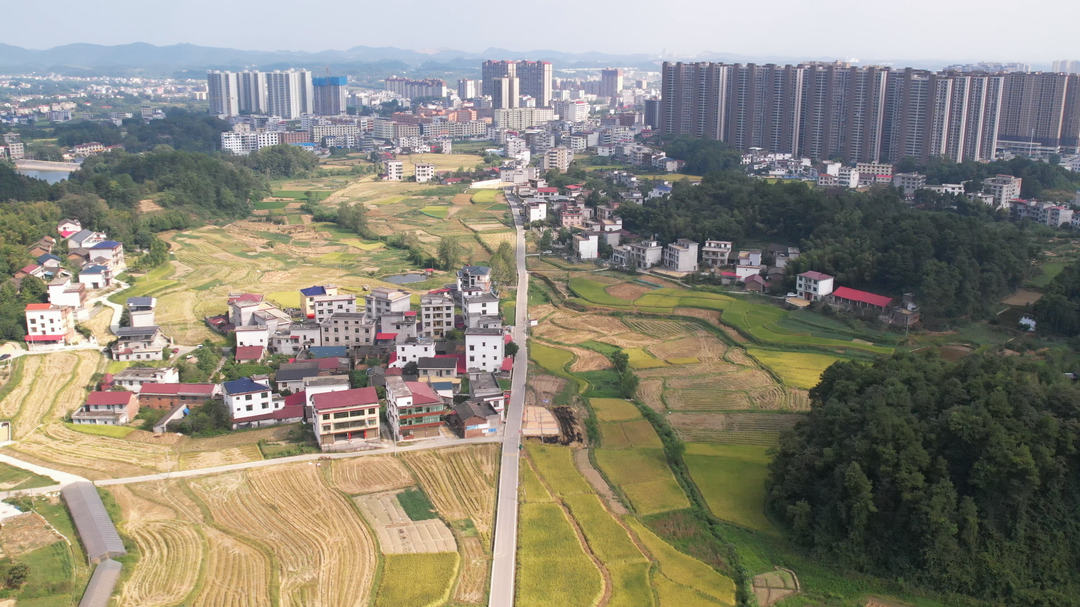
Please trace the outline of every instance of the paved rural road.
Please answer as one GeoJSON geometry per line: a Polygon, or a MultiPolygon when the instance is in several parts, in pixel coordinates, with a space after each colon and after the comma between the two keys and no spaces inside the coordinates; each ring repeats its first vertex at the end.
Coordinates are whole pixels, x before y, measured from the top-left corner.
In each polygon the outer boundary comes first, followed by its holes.
{"type": "Polygon", "coordinates": [[[501,467],[496,514],[493,561],[489,599],[489,607],[512,607],[514,603],[518,509],[519,458],[528,359],[526,343],[529,324],[528,311],[528,275],[526,271],[526,250],[524,230],[518,212],[513,212],[517,235],[517,271],[519,279],[517,293],[514,342],[520,346],[515,358],[510,399],[504,431],[501,467]]]}

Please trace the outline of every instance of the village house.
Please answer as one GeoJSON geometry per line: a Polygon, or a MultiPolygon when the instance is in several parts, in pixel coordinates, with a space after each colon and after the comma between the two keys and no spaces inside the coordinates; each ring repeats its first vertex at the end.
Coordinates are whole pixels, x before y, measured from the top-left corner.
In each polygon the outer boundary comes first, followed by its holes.
{"type": "Polygon", "coordinates": [[[825,298],[833,292],[833,288],[834,278],[829,275],[814,271],[809,271],[797,275],[796,282],[796,292],[798,298],[810,301],[820,300],[825,298]]]}
{"type": "Polygon", "coordinates": [[[380,403],[375,387],[366,387],[318,394],[311,399],[311,409],[308,414],[309,419],[314,420],[312,425],[318,444],[323,451],[345,447],[356,441],[378,440],[380,436],[379,427],[379,415],[380,403]]]}
{"type": "Polygon", "coordinates": [[[82,229],[81,222],[77,219],[71,219],[65,218],[58,223],[56,229],[58,233],[62,238],[66,239],[73,234],[80,232],[82,229]]]}
{"type": "Polygon", "coordinates": [[[762,252],[759,250],[741,250],[738,254],[738,266],[744,266],[757,267],[762,265],[762,252]]]}
{"type": "Polygon", "coordinates": [[[674,243],[670,243],[665,247],[663,259],[664,265],[670,269],[679,272],[695,272],[698,268],[698,243],[689,239],[681,238],[674,243]]]}
{"type": "Polygon", "coordinates": [[[74,309],[70,307],[64,307],[46,303],[32,303],[25,306],[25,315],[27,327],[27,334],[24,338],[29,350],[33,351],[49,347],[72,345],[76,340],[74,309]]]}
{"type": "Polygon", "coordinates": [[[488,292],[484,292],[479,294],[463,299],[462,306],[466,328],[477,327],[481,325],[482,321],[488,318],[498,318],[499,312],[499,298],[493,294],[488,292]]]}
{"type": "Polygon", "coordinates": [[[892,305],[893,300],[889,297],[841,286],[836,288],[826,299],[832,305],[852,310],[867,309],[882,313],[886,312],[892,305]]]}
{"type": "Polygon", "coordinates": [[[317,297],[334,296],[338,296],[338,286],[331,284],[321,286],[316,286],[300,289],[301,299],[301,312],[304,318],[311,319],[315,319],[315,301],[317,297]]]}
{"type": "Polygon", "coordinates": [[[702,264],[709,267],[718,267],[728,265],[733,243],[729,241],[707,240],[701,250],[702,254],[702,264]]]}
{"type": "Polygon", "coordinates": [[[524,205],[526,212],[526,221],[530,223],[546,220],[547,216],[547,202],[541,199],[527,199],[524,201],[524,205]]]}
{"type": "MultiPolygon", "coordinates": [[[[302,391],[306,394],[305,406],[308,413],[312,410],[313,403],[312,399],[320,394],[343,391],[351,388],[348,375],[322,375],[314,377],[308,377],[303,380],[304,388],[302,391]]],[[[312,418],[308,415],[307,419],[312,422],[312,418]]]]}
{"type": "Polygon", "coordinates": [[[491,406],[486,403],[468,400],[454,405],[453,412],[448,421],[450,425],[461,438],[475,438],[496,435],[501,417],[491,406]]]}
{"type": "Polygon", "coordinates": [[[129,325],[133,327],[148,327],[155,326],[155,318],[156,298],[143,296],[144,297],[129,297],[126,301],[126,306],[129,317],[129,325]]]}
{"type": "Polygon", "coordinates": [[[79,425],[111,425],[115,426],[127,424],[134,419],[139,410],[139,401],[135,393],[126,391],[96,391],[88,394],[84,404],[71,415],[72,423],[79,425]]]}
{"type": "Polygon", "coordinates": [[[442,356],[422,357],[417,362],[417,367],[419,378],[456,378],[459,364],[459,357],[456,355],[446,355],[442,356]]]}
{"type": "Polygon", "coordinates": [[[276,331],[271,339],[273,351],[280,354],[295,355],[310,346],[322,346],[322,326],[313,322],[303,322],[289,325],[276,331]]]}
{"type": "Polygon", "coordinates": [[[484,292],[492,292],[493,290],[491,271],[489,267],[481,266],[464,266],[457,274],[457,289],[458,293],[462,293],[472,290],[478,290],[484,292]]]}
{"type": "Polygon", "coordinates": [[[638,270],[647,270],[661,263],[664,248],[655,240],[642,241],[644,242],[626,244],[614,247],[612,260],[614,265],[626,267],[632,267],[638,270]]]}
{"type": "Polygon", "coordinates": [[[266,354],[266,348],[263,346],[244,346],[242,347],[236,347],[234,351],[234,360],[238,363],[244,364],[247,363],[260,363],[266,354]]]}
{"type": "Polygon", "coordinates": [[[221,397],[221,385],[211,383],[172,383],[157,382],[143,384],[138,392],[139,406],[148,408],[168,411],[180,405],[195,406],[203,404],[208,400],[216,399],[221,397]]]}
{"type": "MultiPolygon", "coordinates": [[[[270,386],[257,382],[250,378],[241,378],[223,383],[223,396],[224,404],[233,423],[233,429],[258,425],[259,420],[252,419],[273,412],[275,404],[270,386]]],[[[279,405],[284,407],[284,402],[280,400],[279,405]]]]}
{"type": "Polygon", "coordinates": [[[163,359],[163,349],[171,345],[171,341],[162,332],[158,326],[151,326],[147,327],[121,327],[116,330],[117,339],[111,348],[112,359],[118,361],[150,361],[163,359]]]}
{"type": "Polygon", "coordinates": [[[140,393],[143,386],[149,384],[176,384],[179,380],[179,374],[178,369],[170,367],[159,368],[149,367],[127,367],[112,376],[111,385],[115,387],[121,387],[133,393],[140,393]]]}
{"type": "Polygon", "coordinates": [[[351,312],[353,313],[336,313],[321,324],[321,345],[330,346],[336,346],[340,345],[348,347],[371,345],[376,334],[375,321],[364,313],[351,312]]]}
{"type": "Polygon", "coordinates": [[[411,294],[405,291],[386,287],[377,287],[364,297],[365,303],[365,313],[370,320],[377,321],[383,314],[406,312],[411,309],[411,294]]]}
{"type": "Polygon", "coordinates": [[[417,337],[419,332],[419,323],[416,312],[412,311],[385,314],[380,317],[379,324],[380,333],[387,334],[394,334],[396,343],[400,343],[417,337]]]}
{"type": "Polygon", "coordinates": [[[335,295],[323,295],[312,298],[312,303],[314,311],[314,321],[320,323],[325,321],[335,314],[346,313],[357,313],[356,296],[349,294],[337,294],[335,295]]]}
{"type": "Polygon", "coordinates": [[[73,234],[68,237],[68,245],[69,251],[74,248],[77,249],[84,249],[88,250],[95,245],[106,240],[107,234],[84,229],[73,234]]]}
{"type": "Polygon", "coordinates": [[[490,406],[501,415],[504,413],[508,398],[508,393],[501,388],[494,373],[486,372],[470,371],[468,375],[469,381],[469,400],[484,403],[490,406]]]}
{"type": "Polygon", "coordinates": [[[573,235],[573,239],[574,249],[579,259],[584,261],[589,260],[593,260],[598,258],[599,239],[600,233],[589,231],[578,233],[573,235]]]}
{"type": "Polygon", "coordinates": [[[296,393],[304,390],[304,382],[307,378],[321,376],[320,363],[314,359],[281,364],[275,374],[274,379],[276,389],[279,393],[287,390],[291,393],[296,393]]]}
{"type": "Polygon", "coordinates": [[[389,366],[392,368],[403,367],[410,362],[418,362],[421,358],[434,356],[435,352],[434,341],[430,338],[419,337],[421,338],[412,337],[396,343],[396,348],[393,359],[389,366]]]}
{"type": "Polygon", "coordinates": [[[87,257],[89,261],[103,265],[115,270],[125,267],[125,261],[123,247],[121,243],[109,240],[105,240],[97,243],[90,247],[87,257]]]}
{"type": "Polygon", "coordinates": [[[269,332],[267,327],[256,325],[237,327],[235,330],[236,346],[239,348],[257,346],[265,348],[269,345],[269,332]]]}
{"type": "Polygon", "coordinates": [[[89,319],[89,312],[84,306],[87,299],[86,285],[77,282],[73,282],[69,276],[60,276],[50,281],[47,286],[50,304],[72,308],[77,321],[83,321],[89,319]]]}
{"type": "Polygon", "coordinates": [[[454,300],[446,293],[421,295],[421,320],[420,335],[424,337],[437,338],[444,337],[446,333],[454,329],[454,300]]]}
{"type": "Polygon", "coordinates": [[[500,370],[505,357],[503,331],[499,329],[468,328],[465,334],[466,356],[466,368],[470,371],[475,369],[483,371],[494,372],[500,370]]]}
{"type": "Polygon", "coordinates": [[[420,382],[406,382],[400,376],[386,375],[385,383],[387,407],[386,412],[393,440],[404,441],[422,438],[433,438],[441,435],[441,428],[445,423],[444,417],[448,411],[445,401],[428,384],[420,382]]]}
{"type": "Polygon", "coordinates": [[[84,285],[91,290],[97,290],[107,288],[112,284],[113,274],[111,269],[106,266],[94,264],[91,264],[84,267],[78,274],[78,282],[84,285]]]}

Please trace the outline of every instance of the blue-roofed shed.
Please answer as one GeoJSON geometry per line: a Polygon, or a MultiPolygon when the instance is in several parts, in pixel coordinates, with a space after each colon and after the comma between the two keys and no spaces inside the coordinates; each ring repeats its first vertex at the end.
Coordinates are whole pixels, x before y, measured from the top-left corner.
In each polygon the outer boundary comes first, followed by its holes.
{"type": "Polygon", "coordinates": [[[343,358],[348,356],[347,350],[347,346],[313,346],[308,348],[309,358],[343,358]]]}
{"type": "Polygon", "coordinates": [[[223,384],[224,392],[229,395],[243,394],[257,392],[264,392],[270,390],[269,386],[256,382],[250,378],[241,378],[223,384]]]}

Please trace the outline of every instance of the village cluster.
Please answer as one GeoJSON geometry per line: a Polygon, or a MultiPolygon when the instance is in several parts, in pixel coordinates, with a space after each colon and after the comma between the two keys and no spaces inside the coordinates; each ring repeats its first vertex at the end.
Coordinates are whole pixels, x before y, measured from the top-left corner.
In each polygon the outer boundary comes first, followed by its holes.
{"type": "MultiPolygon", "coordinates": [[[[457,282],[418,296],[418,310],[414,310],[412,293],[379,286],[358,297],[330,284],[301,288],[299,309],[282,309],[255,293],[230,294],[226,314],[205,319],[216,331],[236,336],[232,356],[238,364],[265,362],[272,354],[288,357],[270,374],[257,374],[217,384],[180,383],[178,368],[150,366],[179,352],[155,322],[155,297],[130,297],[126,299],[127,325],[113,330],[118,338],[107,348],[111,359],[137,364],[105,377],[100,389],[90,393],[83,406],[71,416],[74,424],[124,425],[134,420],[141,406],[167,411],[154,427],[160,433],[208,400],[226,409],[233,429],[306,421],[323,451],[370,448],[385,439],[399,441],[457,435],[463,439],[497,434],[509,394],[503,387],[508,385],[513,359],[505,354],[511,338],[500,317],[499,298],[488,267],[466,266],[457,273],[457,282]],[[354,388],[350,373],[366,369],[367,386],[354,388]],[[384,408],[386,427],[379,419],[384,408]]],[[[48,304],[29,304],[26,309],[31,345],[58,347],[69,343],[70,321],[84,312],[85,298],[69,301],[53,296],[48,304]]],[[[84,296],[86,286],[79,283],[77,291],[84,296]]]]}

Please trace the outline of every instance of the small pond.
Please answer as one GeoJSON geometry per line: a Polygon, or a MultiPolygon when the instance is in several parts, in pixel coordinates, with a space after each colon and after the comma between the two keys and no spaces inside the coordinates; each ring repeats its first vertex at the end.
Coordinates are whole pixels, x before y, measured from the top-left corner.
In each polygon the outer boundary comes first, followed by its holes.
{"type": "Polygon", "coordinates": [[[387,282],[398,285],[425,281],[427,278],[426,274],[417,273],[411,273],[407,274],[401,274],[386,276],[381,279],[387,282]]]}

